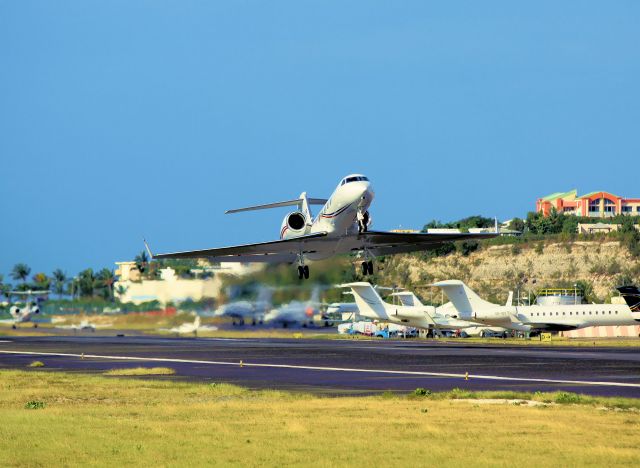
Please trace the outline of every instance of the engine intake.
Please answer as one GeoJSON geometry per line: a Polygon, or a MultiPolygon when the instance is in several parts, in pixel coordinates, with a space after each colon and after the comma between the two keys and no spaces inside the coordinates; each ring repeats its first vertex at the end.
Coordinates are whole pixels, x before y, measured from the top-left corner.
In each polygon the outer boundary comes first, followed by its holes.
{"type": "Polygon", "coordinates": [[[303,214],[299,212],[295,212],[288,215],[287,220],[287,226],[291,229],[297,231],[302,230],[305,226],[306,220],[303,214]]]}

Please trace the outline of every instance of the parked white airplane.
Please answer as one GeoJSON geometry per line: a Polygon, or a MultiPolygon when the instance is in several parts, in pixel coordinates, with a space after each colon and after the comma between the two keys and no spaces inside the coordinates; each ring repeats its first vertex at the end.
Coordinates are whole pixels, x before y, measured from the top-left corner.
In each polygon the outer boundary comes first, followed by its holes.
{"type": "Polygon", "coordinates": [[[298,325],[306,326],[314,324],[314,316],[319,313],[321,304],[320,299],[320,287],[314,287],[310,300],[306,301],[292,301],[270,311],[265,317],[265,322],[273,324],[275,323],[280,324],[285,328],[291,325],[298,325]]]}
{"type": "Polygon", "coordinates": [[[474,326],[474,324],[439,313],[435,307],[422,305],[414,294],[412,300],[414,305],[395,305],[384,302],[374,287],[369,282],[356,282],[339,285],[339,287],[349,287],[353,293],[360,315],[367,318],[403,324],[422,329],[456,329],[474,326]]]}
{"type": "Polygon", "coordinates": [[[230,302],[219,307],[214,313],[214,317],[232,317],[234,326],[235,324],[244,325],[245,321],[249,322],[253,325],[263,322],[266,314],[271,308],[271,300],[273,289],[266,287],[261,287],[256,301],[251,301],[243,300],[230,302]]]}
{"type": "Polygon", "coordinates": [[[178,334],[192,334],[195,336],[197,336],[198,331],[214,331],[218,329],[216,326],[201,325],[201,321],[200,316],[196,316],[196,317],[193,323],[184,323],[176,327],[169,329],[162,329],[165,331],[178,334]]]}
{"type": "Polygon", "coordinates": [[[296,199],[275,203],[231,210],[226,213],[295,206],[297,210],[285,216],[280,229],[280,239],[274,241],[210,249],[159,254],[154,255],[146,244],[150,257],[154,259],[185,258],[208,258],[215,262],[257,262],[297,264],[299,278],[309,279],[309,267],[307,263],[342,254],[357,254],[362,260],[362,271],[364,275],[373,274],[373,259],[378,256],[434,249],[443,243],[461,240],[494,238],[497,233],[437,233],[408,233],[368,231],[371,219],[368,211],[374,197],[374,192],[368,178],[358,173],[344,177],[329,199],[309,198],[305,191],[296,199]],[[324,205],[315,219],[310,210],[310,205],[324,205]]]}
{"type": "MultiPolygon", "coordinates": [[[[13,323],[12,328],[17,329],[17,324],[22,323],[31,322],[33,316],[40,313],[39,300],[40,300],[39,296],[49,294],[50,291],[12,291],[8,294],[20,296],[25,296],[25,301],[24,306],[12,305],[9,310],[13,323]],[[31,300],[31,296],[36,296],[35,300],[31,300]]],[[[37,328],[38,324],[34,322],[34,328],[37,328]]]]}
{"type": "Polygon", "coordinates": [[[631,287],[618,288],[627,304],[587,304],[542,306],[536,305],[529,306],[497,305],[483,300],[478,295],[462,282],[457,280],[449,280],[436,283],[433,285],[442,288],[457,310],[459,319],[468,320],[493,326],[497,326],[524,332],[539,331],[564,331],[592,326],[615,325],[638,325],[640,321],[640,295],[637,288],[631,287]]]}

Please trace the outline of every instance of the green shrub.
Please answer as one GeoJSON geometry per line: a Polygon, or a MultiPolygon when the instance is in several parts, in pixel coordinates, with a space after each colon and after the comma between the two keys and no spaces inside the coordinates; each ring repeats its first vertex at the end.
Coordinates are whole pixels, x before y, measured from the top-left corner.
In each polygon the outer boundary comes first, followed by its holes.
{"type": "Polygon", "coordinates": [[[27,402],[25,405],[25,409],[44,409],[45,405],[45,403],[44,402],[32,400],[32,401],[27,402]]]}
{"type": "Polygon", "coordinates": [[[559,404],[577,404],[581,402],[581,396],[577,394],[573,393],[565,392],[561,392],[555,397],[555,402],[559,404]]]}
{"type": "Polygon", "coordinates": [[[432,393],[432,391],[428,389],[422,388],[416,388],[414,391],[414,395],[419,396],[430,396],[432,393]]]}

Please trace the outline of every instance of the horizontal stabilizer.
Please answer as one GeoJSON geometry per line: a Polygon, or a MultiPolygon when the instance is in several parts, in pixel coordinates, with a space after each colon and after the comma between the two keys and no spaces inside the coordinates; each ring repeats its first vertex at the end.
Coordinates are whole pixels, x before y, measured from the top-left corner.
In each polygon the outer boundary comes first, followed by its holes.
{"type": "MultiPolygon", "coordinates": [[[[304,200],[303,198],[296,199],[273,203],[269,204],[259,205],[241,208],[237,209],[227,210],[224,214],[229,214],[242,212],[259,210],[277,208],[291,206],[301,206],[304,200]]],[[[307,198],[307,203],[314,205],[324,205],[327,201],[327,199],[315,198],[307,198]]]]}

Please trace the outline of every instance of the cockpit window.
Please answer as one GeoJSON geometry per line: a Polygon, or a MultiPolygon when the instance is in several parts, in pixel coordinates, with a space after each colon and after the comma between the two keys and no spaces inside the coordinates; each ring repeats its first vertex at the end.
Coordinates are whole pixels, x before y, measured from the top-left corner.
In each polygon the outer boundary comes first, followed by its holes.
{"type": "Polygon", "coordinates": [[[369,181],[369,179],[367,177],[363,176],[355,176],[351,177],[344,178],[340,185],[343,185],[347,183],[358,181],[369,181]]]}

